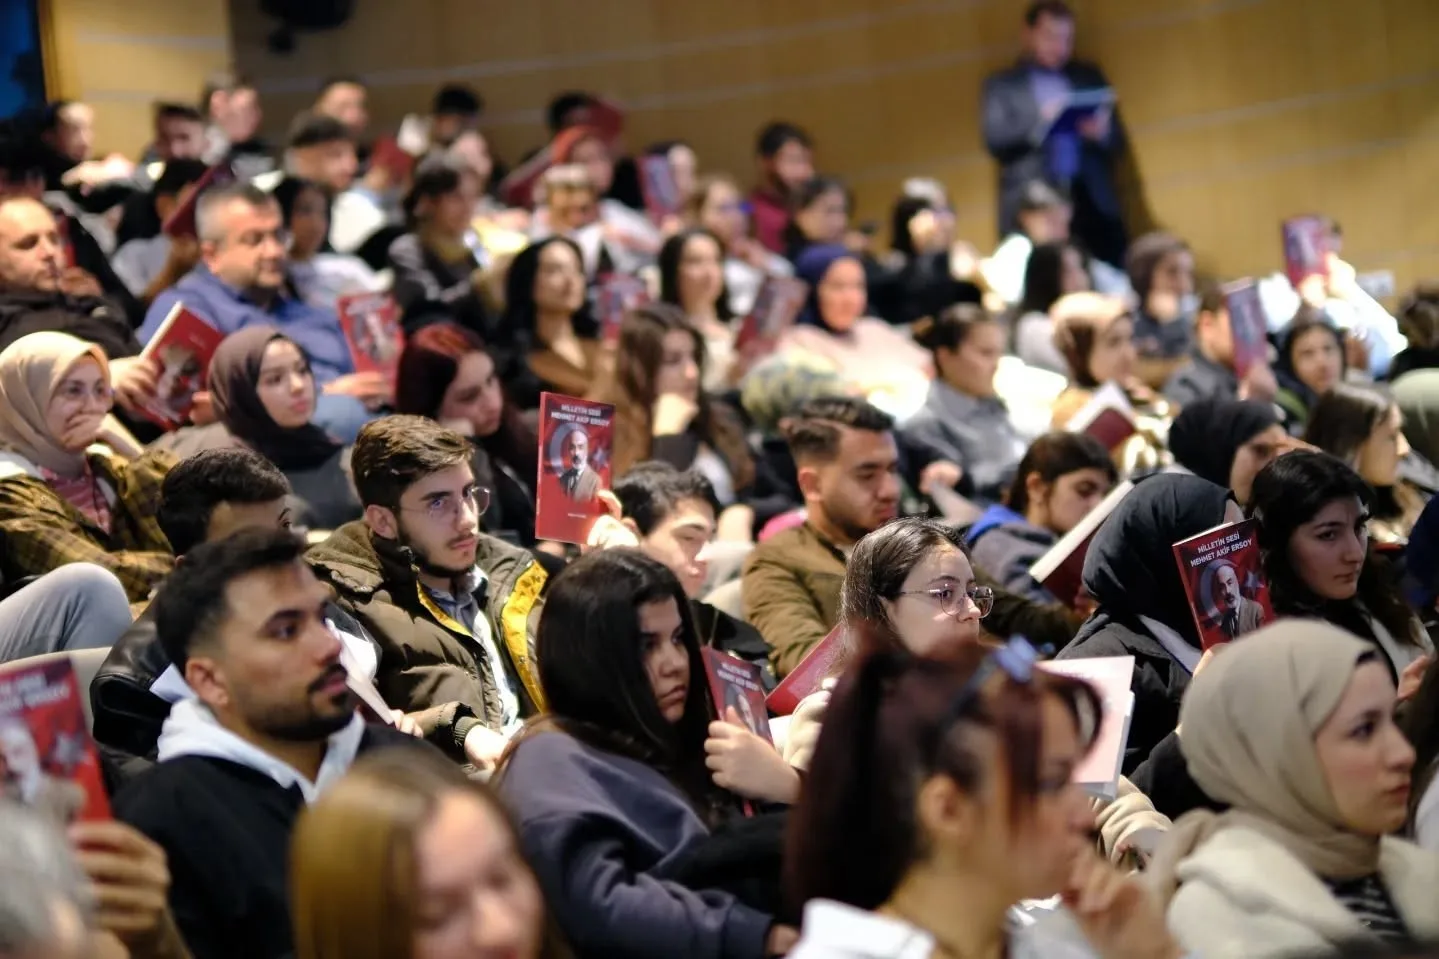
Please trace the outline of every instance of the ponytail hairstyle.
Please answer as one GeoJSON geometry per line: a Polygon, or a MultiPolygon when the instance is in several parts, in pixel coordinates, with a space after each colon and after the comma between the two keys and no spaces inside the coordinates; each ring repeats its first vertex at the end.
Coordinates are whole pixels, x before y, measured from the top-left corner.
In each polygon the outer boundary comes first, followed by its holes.
{"type": "Polygon", "coordinates": [[[938,361],[938,353],[941,349],[951,352],[957,351],[967,340],[971,332],[981,324],[999,322],[980,306],[970,303],[960,303],[947,307],[936,317],[923,317],[913,325],[912,334],[915,341],[932,352],[938,361]]]}
{"type": "Polygon", "coordinates": [[[915,813],[919,791],[928,778],[943,774],[967,792],[979,792],[991,776],[1008,775],[1009,820],[1019,826],[1030,813],[1038,795],[1042,752],[1042,706],[1045,696],[1057,696],[1074,720],[1086,749],[1092,746],[1102,711],[1101,699],[1089,684],[1035,670],[1028,682],[1018,683],[1001,670],[987,678],[965,705],[960,699],[993,651],[969,645],[940,660],[877,648],[851,666],[833,693],[798,805],[791,816],[785,859],[786,911],[799,916],[806,902],[822,897],[871,911],[888,899],[909,869],[926,855],[927,842],[915,813]],[[1003,763],[987,765],[973,735],[979,727],[993,732],[1003,763]]]}

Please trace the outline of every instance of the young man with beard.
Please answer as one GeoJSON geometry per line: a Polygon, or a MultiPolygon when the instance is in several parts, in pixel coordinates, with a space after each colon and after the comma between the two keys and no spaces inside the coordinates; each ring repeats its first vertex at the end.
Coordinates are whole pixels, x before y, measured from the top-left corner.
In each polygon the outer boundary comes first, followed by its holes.
{"type": "Polygon", "coordinates": [[[197,698],[174,705],[158,742],[159,763],[114,797],[115,817],[139,829],[165,850],[171,875],[170,905],[194,959],[236,956],[259,959],[293,954],[286,888],[289,835],[302,808],[346,772],[358,753],[388,745],[428,748],[390,727],[367,725],[358,713],[341,659],[341,643],[323,621],[329,592],[303,561],[303,542],[284,530],[252,528],[193,549],[154,599],[157,638],[197,698]]]}
{"type": "MultiPolygon", "coordinates": [[[[801,526],[778,533],[755,548],[746,561],[742,581],[746,619],[772,644],[775,672],[783,679],[836,624],[848,553],[860,538],[899,516],[901,492],[898,451],[892,417],[860,398],[834,397],[806,401],[797,411],[786,432],[808,516],[801,526]]],[[[1079,625],[1062,606],[1041,606],[1004,590],[990,575],[975,567],[976,583],[995,589],[995,604],[983,624],[986,631],[1001,638],[1023,634],[1036,644],[1061,646],[1071,638],[1079,625]]]]}
{"type": "Polygon", "coordinates": [[[364,519],[344,525],[311,551],[308,561],[333,588],[342,607],[352,613],[382,648],[376,684],[389,705],[409,713],[453,703],[451,755],[484,770],[492,769],[521,721],[543,707],[543,698],[532,658],[533,628],[548,575],[534,555],[480,532],[480,519],[488,503],[489,491],[477,485],[470,463],[473,449],[465,438],[426,417],[391,416],[365,425],[352,450],[352,470],[358,495],[365,508],[364,519]]]}

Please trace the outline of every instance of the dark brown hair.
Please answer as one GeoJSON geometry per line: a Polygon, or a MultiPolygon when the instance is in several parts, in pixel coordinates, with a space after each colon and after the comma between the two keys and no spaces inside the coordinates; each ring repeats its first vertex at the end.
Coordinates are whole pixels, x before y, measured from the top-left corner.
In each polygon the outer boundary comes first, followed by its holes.
{"type": "Polygon", "coordinates": [[[1064,475],[1087,469],[1095,469],[1104,472],[1111,485],[1117,481],[1117,471],[1108,449],[1100,442],[1087,434],[1055,431],[1041,436],[1032,443],[1020,461],[1005,502],[1009,509],[1022,515],[1026,513],[1029,505],[1027,479],[1030,474],[1038,474],[1043,482],[1052,483],[1064,475]]]}
{"type": "Polygon", "coordinates": [[[1164,258],[1172,254],[1189,251],[1190,247],[1186,241],[1173,234],[1161,231],[1156,231],[1139,236],[1133,241],[1126,255],[1125,267],[1141,308],[1146,304],[1152,288],[1154,274],[1164,258]]]}
{"type": "Polygon", "coordinates": [[[830,462],[837,456],[841,437],[841,430],[846,428],[872,432],[888,432],[894,430],[894,419],[862,398],[842,396],[813,398],[801,404],[786,427],[785,434],[791,453],[797,464],[804,462],[830,462]]]}
{"type": "Polygon", "coordinates": [[[955,527],[928,517],[903,517],[888,523],[862,537],[853,548],[847,562],[840,600],[840,617],[848,635],[856,639],[864,633],[871,645],[894,651],[905,650],[904,643],[892,624],[885,603],[896,599],[911,571],[933,551],[948,546],[969,557],[962,533],[955,527]]]}
{"type": "Polygon", "coordinates": [[[416,482],[430,475],[457,465],[468,463],[473,451],[470,443],[466,438],[426,417],[411,415],[393,415],[369,422],[361,429],[353,447],[351,464],[356,490],[363,506],[377,505],[396,510],[403,493],[416,482]]]}
{"type": "Polygon", "coordinates": [[[912,326],[912,334],[915,341],[935,354],[941,349],[955,351],[967,340],[971,332],[979,325],[999,322],[996,318],[987,313],[982,307],[971,303],[961,303],[950,306],[939,313],[937,317],[922,317],[912,326]]]}

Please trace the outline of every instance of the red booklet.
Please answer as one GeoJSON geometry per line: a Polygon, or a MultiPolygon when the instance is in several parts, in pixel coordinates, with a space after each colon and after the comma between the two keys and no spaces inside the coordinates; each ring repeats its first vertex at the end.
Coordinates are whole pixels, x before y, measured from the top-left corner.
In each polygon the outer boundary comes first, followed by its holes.
{"type": "Polygon", "coordinates": [[[214,353],[225,336],[181,303],[177,302],[141,354],[159,366],[155,392],[142,403],[140,413],[167,430],[175,429],[187,422],[194,403],[195,393],[206,388],[208,368],[214,353]]]}
{"type": "Polygon", "coordinates": [[[385,293],[362,293],[338,298],[337,312],[353,361],[356,372],[381,372],[393,386],[404,343],[404,338],[399,307],[391,296],[385,293]]]}
{"type": "Polygon", "coordinates": [[[772,742],[764,689],[759,666],[710,647],[701,648],[717,719],[726,720],[729,707],[734,708],[747,728],[752,732],[772,742]]]}
{"type": "Polygon", "coordinates": [[[109,819],[110,810],[97,753],[86,724],[82,695],[73,666],[67,657],[32,665],[17,663],[0,668],[0,797],[30,805],[67,822],[77,819],[109,819]]]}
{"type": "Polygon", "coordinates": [[[1120,483],[1098,504],[1031,566],[1029,575],[1059,601],[1073,608],[1078,608],[1083,594],[1082,575],[1084,562],[1090,543],[1104,521],[1134,486],[1127,480],[1120,483]]]}
{"type": "Polygon", "coordinates": [[[796,278],[770,276],[765,280],[757,294],[752,310],[744,319],[736,336],[735,347],[737,351],[756,341],[764,343],[771,348],[785,330],[792,325],[806,301],[809,291],[808,284],[796,278]]]}
{"type": "Polygon", "coordinates": [[[783,678],[767,698],[766,703],[770,711],[778,716],[789,716],[802,700],[820,689],[825,680],[831,677],[846,647],[840,626],[836,626],[823,639],[816,643],[790,673],[783,678]]]}
{"type": "Polygon", "coordinates": [[[541,436],[537,482],[536,534],[537,539],[583,544],[596,519],[606,511],[597,494],[611,487],[613,406],[552,393],[542,393],[539,418],[541,436]]]}
{"type": "Polygon", "coordinates": [[[1116,796],[1132,720],[1135,697],[1131,687],[1135,662],[1132,656],[1072,659],[1045,662],[1039,667],[1051,673],[1085,681],[1094,687],[1101,697],[1104,711],[1097,737],[1091,749],[1074,769],[1072,781],[1094,794],[1111,800],[1116,796]]]}
{"type": "Polygon", "coordinates": [[[608,345],[618,342],[621,321],[625,314],[650,300],[648,288],[644,281],[635,276],[619,273],[609,273],[599,278],[596,296],[596,312],[601,328],[601,340],[608,345]]]}
{"type": "Polygon", "coordinates": [[[1267,584],[1261,573],[1256,520],[1249,519],[1215,528],[1174,544],[1173,550],[1204,650],[1258,629],[1273,619],[1267,584]]]}
{"type": "Polygon", "coordinates": [[[1304,280],[1313,275],[1327,276],[1328,271],[1326,256],[1329,246],[1327,223],[1324,218],[1312,214],[1288,219],[1282,225],[1282,234],[1287,276],[1296,288],[1304,280]]]}
{"type": "Polygon", "coordinates": [[[648,155],[641,158],[639,162],[642,193],[646,209],[653,222],[660,225],[667,218],[679,215],[684,203],[668,155],[648,155]]]}
{"type": "Polygon", "coordinates": [[[185,201],[175,208],[162,225],[162,232],[172,237],[194,237],[196,233],[196,212],[198,199],[205,190],[230,183],[237,179],[234,169],[228,162],[221,162],[211,167],[197,180],[185,201]]]}
{"type": "Polygon", "coordinates": [[[1090,400],[1074,414],[1065,426],[1065,431],[1087,433],[1103,444],[1109,450],[1114,450],[1139,431],[1135,421],[1132,406],[1122,388],[1113,382],[1104,384],[1095,390],[1090,400]]]}
{"type": "Polygon", "coordinates": [[[1236,374],[1242,379],[1252,367],[1268,365],[1269,359],[1267,332],[1267,321],[1261,301],[1257,284],[1251,279],[1246,278],[1225,287],[1225,301],[1230,320],[1233,345],[1233,363],[1236,374]]]}

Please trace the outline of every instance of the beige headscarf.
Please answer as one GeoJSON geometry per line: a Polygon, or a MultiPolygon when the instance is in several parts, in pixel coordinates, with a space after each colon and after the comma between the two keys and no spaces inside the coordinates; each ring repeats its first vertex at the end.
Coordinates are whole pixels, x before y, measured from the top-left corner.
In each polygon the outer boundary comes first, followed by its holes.
{"type": "Polygon", "coordinates": [[[1190,775],[1210,797],[1233,808],[1220,815],[1202,809],[1183,816],[1165,837],[1147,876],[1167,902],[1177,889],[1176,870],[1180,862],[1225,826],[1243,826],[1278,842],[1317,875],[1334,879],[1361,877],[1377,871],[1380,839],[1346,832],[1314,747],[1315,734],[1338,706],[1361,658],[1374,647],[1323,621],[1291,619],[1266,627],[1225,648],[1193,679],[1181,707],[1182,744],[1190,775]]]}
{"type": "Polygon", "coordinates": [[[46,411],[54,392],[77,361],[87,356],[96,359],[108,381],[108,361],[100,347],[64,333],[54,332],[37,332],[22,337],[0,352],[0,449],[14,451],[39,466],[61,475],[74,477],[83,468],[84,453],[68,451],[60,445],[46,426],[46,411]]]}

